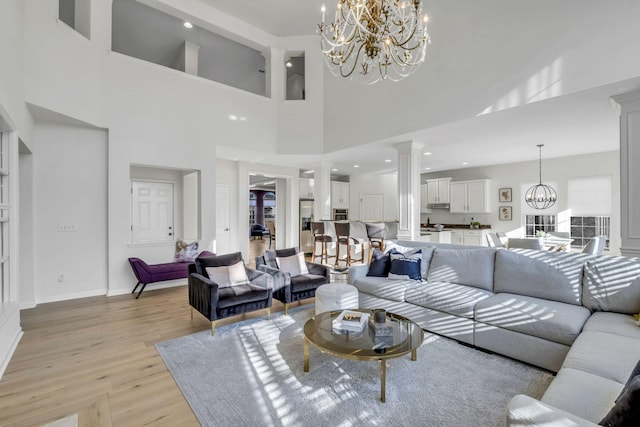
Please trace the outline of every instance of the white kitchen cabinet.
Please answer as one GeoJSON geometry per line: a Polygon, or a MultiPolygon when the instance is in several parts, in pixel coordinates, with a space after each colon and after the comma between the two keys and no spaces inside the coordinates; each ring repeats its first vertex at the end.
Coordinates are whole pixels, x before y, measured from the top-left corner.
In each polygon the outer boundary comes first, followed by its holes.
{"type": "Polygon", "coordinates": [[[299,178],[299,198],[304,199],[314,199],[314,179],[304,178],[299,178]]]}
{"type": "Polygon", "coordinates": [[[434,204],[449,203],[450,201],[449,190],[450,192],[450,184],[451,178],[441,178],[437,179],[427,180],[427,195],[426,199],[428,204],[434,204]]]}
{"type": "Polygon", "coordinates": [[[450,185],[450,213],[486,213],[490,212],[489,193],[489,180],[476,180],[472,181],[466,181],[452,182],[450,185]]]}
{"type": "Polygon", "coordinates": [[[350,188],[349,183],[336,181],[331,181],[331,204],[333,209],[349,209],[350,193],[350,188]]]}
{"type": "Polygon", "coordinates": [[[428,185],[423,183],[420,187],[420,212],[423,213],[427,213],[432,212],[427,208],[428,198],[428,185]]]}
{"type": "Polygon", "coordinates": [[[451,231],[451,243],[454,244],[476,246],[488,246],[486,234],[492,230],[489,229],[457,229],[451,231]]]}

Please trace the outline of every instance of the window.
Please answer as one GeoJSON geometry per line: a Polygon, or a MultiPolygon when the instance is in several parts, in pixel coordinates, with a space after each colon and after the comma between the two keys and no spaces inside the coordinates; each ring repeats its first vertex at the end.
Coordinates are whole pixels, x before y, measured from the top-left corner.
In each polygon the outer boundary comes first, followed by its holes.
{"type": "Polygon", "coordinates": [[[568,180],[568,200],[571,213],[571,229],[572,247],[583,248],[593,237],[603,235],[607,236],[606,248],[609,248],[610,228],[612,202],[612,176],[596,176],[572,178],[568,180]]]}
{"type": "Polygon", "coordinates": [[[285,100],[303,100],[306,98],[305,81],[305,59],[304,52],[300,53],[295,53],[287,52],[285,55],[286,63],[285,61],[286,73],[286,89],[285,100]]]}
{"type": "Polygon", "coordinates": [[[587,245],[590,240],[594,237],[603,235],[607,237],[605,248],[609,249],[610,227],[610,216],[571,216],[571,238],[574,239],[572,243],[572,247],[583,247],[587,245]]]}
{"type": "Polygon", "coordinates": [[[555,215],[525,215],[525,221],[526,237],[538,237],[538,233],[544,233],[556,231],[557,219],[555,215]]]}

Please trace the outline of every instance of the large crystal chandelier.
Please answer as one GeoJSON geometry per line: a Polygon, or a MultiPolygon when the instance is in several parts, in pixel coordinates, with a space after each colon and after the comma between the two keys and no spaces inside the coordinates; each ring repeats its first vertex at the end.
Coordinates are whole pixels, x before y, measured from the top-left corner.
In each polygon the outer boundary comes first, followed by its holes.
{"type": "Polygon", "coordinates": [[[397,81],[411,75],[425,59],[426,47],[430,40],[427,30],[427,14],[422,14],[420,0],[338,0],[334,22],[325,24],[325,5],[322,6],[322,21],[318,29],[321,39],[321,47],[330,70],[335,76],[350,77],[366,84],[372,84],[382,79],[397,81]]]}
{"type": "Polygon", "coordinates": [[[557,200],[557,193],[550,185],[542,184],[541,171],[541,150],[544,145],[542,144],[536,145],[539,149],[539,184],[530,187],[525,194],[525,202],[531,207],[535,209],[546,209],[554,205],[557,200]]]}

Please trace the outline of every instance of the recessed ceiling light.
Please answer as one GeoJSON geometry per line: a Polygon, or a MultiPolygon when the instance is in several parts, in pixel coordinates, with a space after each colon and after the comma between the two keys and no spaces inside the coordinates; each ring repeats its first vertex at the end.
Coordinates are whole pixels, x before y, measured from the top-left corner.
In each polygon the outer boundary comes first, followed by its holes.
{"type": "Polygon", "coordinates": [[[339,171],[338,170],[337,168],[334,168],[330,171],[335,172],[339,171]]]}
{"type": "Polygon", "coordinates": [[[463,166],[468,165],[470,164],[467,162],[463,162],[462,164],[463,166]]]}
{"type": "Polygon", "coordinates": [[[294,65],[290,62],[292,61],[287,61],[285,64],[287,68],[290,68],[294,65]]]}
{"type": "Polygon", "coordinates": [[[187,21],[186,21],[183,23],[184,27],[189,29],[193,28],[193,24],[187,21]]]}
{"type": "Polygon", "coordinates": [[[242,115],[239,119],[241,120],[239,121],[247,121],[247,118],[243,116],[242,115]]]}
{"type": "Polygon", "coordinates": [[[429,167],[425,168],[423,169],[425,170],[431,170],[431,168],[429,167]]]}
{"type": "Polygon", "coordinates": [[[238,117],[237,116],[233,114],[229,114],[228,119],[232,121],[234,121],[238,120],[238,117]]]}
{"type": "Polygon", "coordinates": [[[430,152],[425,152],[424,155],[427,156],[432,155],[432,153],[430,152]]]}
{"type": "Polygon", "coordinates": [[[314,172],[313,170],[307,170],[302,172],[305,174],[310,174],[314,172]]]}
{"type": "Polygon", "coordinates": [[[361,167],[357,164],[353,165],[354,168],[358,168],[361,167]]]}
{"type": "Polygon", "coordinates": [[[393,161],[390,159],[385,159],[385,163],[389,163],[393,161]]]}

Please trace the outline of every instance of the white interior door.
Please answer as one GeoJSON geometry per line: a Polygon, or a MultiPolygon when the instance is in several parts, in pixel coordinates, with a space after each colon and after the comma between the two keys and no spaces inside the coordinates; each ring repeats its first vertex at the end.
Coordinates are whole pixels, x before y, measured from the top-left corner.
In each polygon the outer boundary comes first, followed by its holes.
{"type": "Polygon", "coordinates": [[[132,243],[144,243],[174,241],[174,189],[172,183],[133,181],[131,194],[132,198],[132,243]]]}
{"type": "Polygon", "coordinates": [[[360,200],[360,221],[378,221],[384,219],[383,210],[383,194],[362,194],[360,200]]]}
{"type": "Polygon", "coordinates": [[[231,236],[230,225],[230,198],[231,188],[227,185],[217,185],[216,190],[216,237],[214,251],[218,254],[230,253],[230,240],[231,236]]]}

